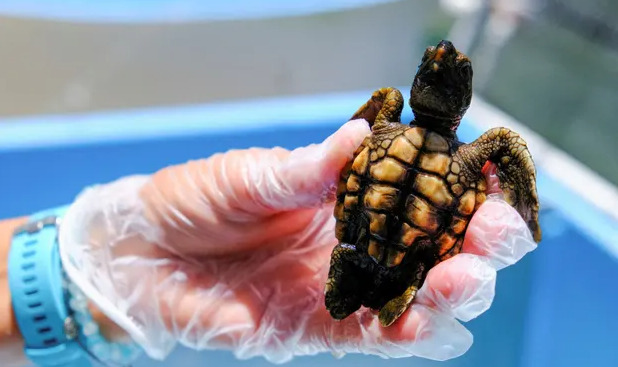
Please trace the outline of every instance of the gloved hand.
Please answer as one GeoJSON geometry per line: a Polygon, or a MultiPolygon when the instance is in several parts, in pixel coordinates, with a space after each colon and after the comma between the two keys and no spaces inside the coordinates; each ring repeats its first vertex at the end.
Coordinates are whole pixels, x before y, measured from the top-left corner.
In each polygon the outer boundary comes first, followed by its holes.
{"type": "Polygon", "coordinates": [[[386,357],[418,356],[438,360],[453,358],[466,352],[472,343],[472,335],[457,319],[465,321],[475,318],[490,307],[494,296],[496,270],[514,263],[536,246],[523,220],[499,195],[491,196],[471,221],[462,253],[438,265],[431,270],[412,307],[392,327],[382,328],[375,313],[363,308],[343,321],[333,321],[325,309],[323,293],[331,252],[336,243],[334,235],[333,198],[339,172],[369,131],[365,120],[349,122],[322,143],[290,151],[278,148],[238,150],[163,169],[150,176],[132,176],[84,190],[72,205],[63,221],[59,237],[63,262],[68,274],[100,310],[119,325],[155,359],[163,359],[177,343],[198,349],[229,349],[240,359],[261,355],[273,362],[286,362],[296,355],[309,355],[321,352],[374,354],[386,357]]]}

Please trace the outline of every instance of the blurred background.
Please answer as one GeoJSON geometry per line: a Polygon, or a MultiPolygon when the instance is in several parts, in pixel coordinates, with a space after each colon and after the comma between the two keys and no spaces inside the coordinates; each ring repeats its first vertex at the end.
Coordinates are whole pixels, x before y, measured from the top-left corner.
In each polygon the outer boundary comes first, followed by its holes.
{"type": "Polygon", "coordinates": [[[61,1],[4,0],[0,8],[0,58],[0,116],[48,114],[211,102],[237,98],[289,95],[376,88],[382,85],[408,86],[425,47],[447,37],[474,60],[476,93],[522,122],[612,182],[618,185],[618,124],[615,120],[618,91],[618,2],[609,0],[469,0],[411,1],[366,0],[306,1],[231,1],[226,5],[215,5],[209,1],[176,0],[136,1],[106,1],[96,5],[75,0],[61,1]]]}
{"type": "MultiPolygon", "coordinates": [[[[267,124],[264,116],[279,116],[277,102],[295,98],[315,98],[297,118],[310,119],[343,100],[347,101],[341,116],[351,115],[373,89],[384,86],[401,87],[405,95],[425,47],[447,38],[473,59],[475,98],[462,134],[469,142],[490,126],[512,126],[526,138],[537,162],[546,236],[541,248],[514,269],[507,269],[501,277],[495,307],[469,325],[477,340],[468,355],[442,365],[457,366],[618,366],[618,337],[608,330],[618,330],[614,315],[618,304],[614,282],[618,277],[618,143],[618,2],[607,0],[469,0],[413,1],[377,0],[289,1],[280,0],[215,2],[190,0],[108,1],[103,2],[4,0],[0,4],[0,132],[0,174],[15,175],[27,166],[48,158],[52,172],[64,171],[75,185],[59,196],[28,190],[31,207],[9,197],[3,215],[15,215],[41,204],[72,199],[80,186],[138,171],[151,171],[163,164],[183,161],[199,154],[248,145],[300,145],[326,136],[344,121],[337,115],[299,139],[296,130],[280,130],[280,136],[238,141],[239,129],[223,142],[214,143],[211,133],[190,142],[178,133],[167,138],[164,132],[152,143],[117,138],[101,138],[78,147],[46,146],[45,137],[32,132],[45,130],[51,136],[62,133],[65,141],[102,131],[120,118],[135,125],[152,123],[152,115],[176,117],[165,122],[172,130],[189,113],[204,126],[219,124],[213,116],[243,117],[267,124]],[[93,158],[115,156],[125,161],[115,167],[92,167],[93,158]],[[204,106],[206,112],[200,116],[194,106],[204,106]]],[[[197,353],[181,350],[164,363],[142,360],[140,366],[228,364],[268,366],[262,359],[241,362],[224,352],[197,353]]],[[[388,361],[362,356],[348,356],[341,360],[326,356],[295,359],[294,366],[318,363],[333,365],[431,366],[440,364],[419,359],[388,361]]],[[[3,183],[2,192],[26,192],[31,177],[17,183],[3,183]]]]}

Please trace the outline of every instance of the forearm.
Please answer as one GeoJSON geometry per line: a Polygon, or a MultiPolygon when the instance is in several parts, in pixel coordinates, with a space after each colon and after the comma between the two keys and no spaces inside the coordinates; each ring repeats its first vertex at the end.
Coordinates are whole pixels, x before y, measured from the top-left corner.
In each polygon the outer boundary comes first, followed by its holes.
{"type": "Polygon", "coordinates": [[[26,221],[26,218],[16,218],[0,221],[0,360],[4,366],[22,366],[27,364],[27,360],[23,352],[23,340],[18,328],[14,315],[12,306],[8,280],[8,257],[13,230],[26,221]]]}

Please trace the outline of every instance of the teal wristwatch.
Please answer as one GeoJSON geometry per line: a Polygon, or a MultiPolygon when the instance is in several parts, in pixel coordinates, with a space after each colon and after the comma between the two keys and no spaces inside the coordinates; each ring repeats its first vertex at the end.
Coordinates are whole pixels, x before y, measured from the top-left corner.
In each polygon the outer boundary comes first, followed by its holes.
{"type": "Polygon", "coordinates": [[[58,226],[67,206],[34,214],[27,223],[15,231],[9,254],[8,267],[9,285],[15,317],[25,343],[24,351],[27,357],[37,366],[48,367],[56,366],[77,367],[88,367],[93,365],[88,352],[79,344],[79,329],[67,303],[66,289],[63,285],[63,274],[58,247],[58,226]]]}

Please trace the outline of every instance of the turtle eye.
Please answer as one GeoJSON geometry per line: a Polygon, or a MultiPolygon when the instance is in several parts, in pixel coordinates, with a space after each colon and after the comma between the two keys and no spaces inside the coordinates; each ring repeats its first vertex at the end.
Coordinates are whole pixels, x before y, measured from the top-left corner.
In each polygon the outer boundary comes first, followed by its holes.
{"type": "Polygon", "coordinates": [[[465,78],[468,79],[472,77],[472,68],[470,62],[467,61],[460,65],[459,70],[460,75],[465,78]]]}

